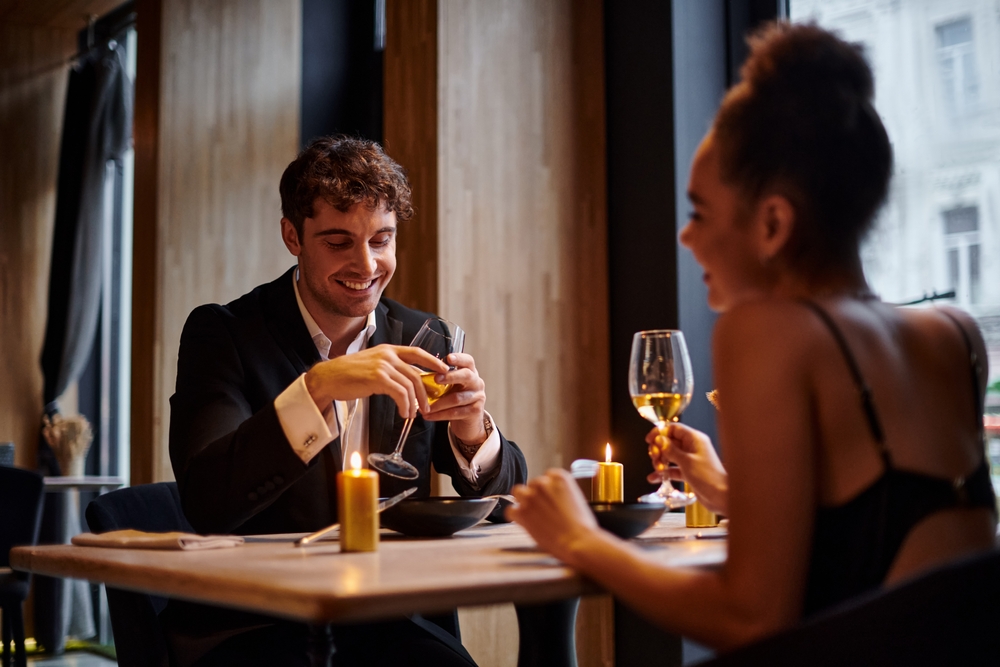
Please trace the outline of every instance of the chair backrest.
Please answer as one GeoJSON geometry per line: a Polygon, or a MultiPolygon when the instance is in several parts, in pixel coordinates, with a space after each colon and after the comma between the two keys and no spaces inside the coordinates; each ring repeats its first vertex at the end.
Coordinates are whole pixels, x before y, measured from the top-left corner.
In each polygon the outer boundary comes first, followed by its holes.
{"type": "Polygon", "coordinates": [[[875,667],[897,665],[937,667],[947,664],[970,666],[1000,664],[1000,562],[1000,552],[992,551],[948,565],[895,587],[863,596],[808,620],[791,629],[703,664],[707,667],[732,667],[758,665],[777,667],[796,665],[841,667],[860,665],[875,667]]]}
{"type": "Polygon", "coordinates": [[[124,529],[134,529],[148,532],[193,531],[182,511],[176,482],[166,482],[135,486],[118,490],[99,496],[88,505],[86,512],[86,519],[91,532],[100,533],[124,529]]]}
{"type": "Polygon", "coordinates": [[[9,567],[9,550],[15,546],[33,545],[37,542],[40,528],[44,493],[43,477],[36,472],[12,467],[0,466],[0,544],[0,567],[9,567]]]}
{"type": "MultiPolygon", "coordinates": [[[[86,519],[91,531],[97,533],[123,529],[135,529],[149,532],[194,531],[183,514],[176,482],[142,485],[118,490],[98,497],[89,504],[86,511],[86,519]]],[[[167,599],[108,587],[107,594],[118,662],[123,667],[134,665],[168,665],[168,657],[165,638],[157,620],[158,615],[166,605],[167,599]]]]}

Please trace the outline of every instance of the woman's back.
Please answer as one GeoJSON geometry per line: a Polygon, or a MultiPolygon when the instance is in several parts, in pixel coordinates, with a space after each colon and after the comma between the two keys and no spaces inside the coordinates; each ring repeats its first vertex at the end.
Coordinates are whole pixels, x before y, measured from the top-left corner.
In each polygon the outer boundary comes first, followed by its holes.
{"type": "Polygon", "coordinates": [[[817,349],[809,356],[816,414],[816,513],[804,607],[807,614],[886,582],[890,582],[993,544],[995,500],[983,454],[981,402],[985,373],[979,361],[985,358],[981,337],[958,311],[898,309],[871,299],[841,299],[801,303],[812,315],[807,334],[817,349]]]}

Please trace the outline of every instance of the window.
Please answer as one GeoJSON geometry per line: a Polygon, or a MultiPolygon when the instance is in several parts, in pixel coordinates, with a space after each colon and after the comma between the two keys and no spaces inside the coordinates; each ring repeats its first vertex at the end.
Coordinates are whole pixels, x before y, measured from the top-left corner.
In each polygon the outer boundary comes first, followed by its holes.
{"type": "Polygon", "coordinates": [[[945,107],[950,116],[957,117],[966,115],[973,111],[978,101],[979,88],[977,78],[973,48],[972,23],[969,18],[963,18],[936,26],[937,56],[942,83],[942,89],[945,107]]]}
{"type": "Polygon", "coordinates": [[[980,265],[979,222],[978,207],[966,206],[944,211],[943,215],[944,225],[944,244],[948,260],[948,291],[954,291],[956,303],[964,305],[978,304],[980,299],[980,265]]]}

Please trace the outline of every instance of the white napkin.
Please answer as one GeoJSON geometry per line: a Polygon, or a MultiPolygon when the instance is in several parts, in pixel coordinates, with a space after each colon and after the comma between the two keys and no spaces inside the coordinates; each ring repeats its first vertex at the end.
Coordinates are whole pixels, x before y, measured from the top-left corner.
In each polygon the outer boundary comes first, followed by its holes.
{"type": "Polygon", "coordinates": [[[74,545],[83,546],[172,550],[198,550],[241,546],[245,540],[242,536],[212,535],[205,536],[181,532],[151,533],[128,529],[108,532],[100,534],[85,533],[74,536],[71,541],[74,545]]]}

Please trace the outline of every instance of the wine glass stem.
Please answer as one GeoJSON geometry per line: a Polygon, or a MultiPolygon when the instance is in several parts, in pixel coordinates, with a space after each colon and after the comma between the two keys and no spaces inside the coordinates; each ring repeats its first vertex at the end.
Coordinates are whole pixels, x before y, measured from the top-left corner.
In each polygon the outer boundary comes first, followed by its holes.
{"type": "MultiPolygon", "coordinates": [[[[666,497],[676,492],[676,490],[668,476],[667,468],[663,473],[664,476],[661,482],[661,485],[656,494],[666,497]]],[[[660,421],[656,422],[656,426],[662,436],[665,438],[667,437],[665,431],[669,426],[671,422],[675,422],[679,421],[679,417],[675,417],[669,421],[660,421]]]]}
{"type": "Polygon", "coordinates": [[[394,451],[391,456],[394,459],[400,459],[402,450],[406,439],[413,423],[413,418],[407,418],[403,428],[398,442],[394,451]]]}

